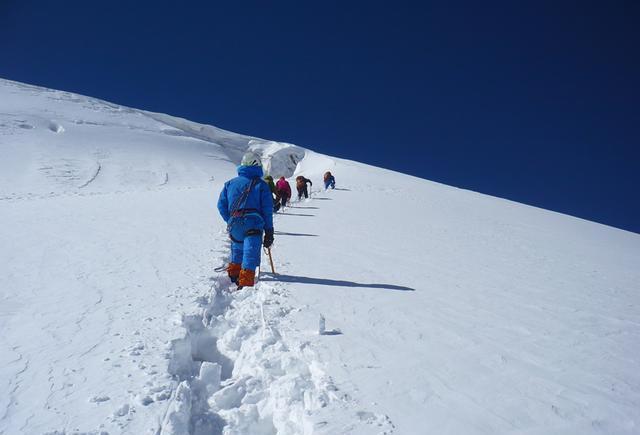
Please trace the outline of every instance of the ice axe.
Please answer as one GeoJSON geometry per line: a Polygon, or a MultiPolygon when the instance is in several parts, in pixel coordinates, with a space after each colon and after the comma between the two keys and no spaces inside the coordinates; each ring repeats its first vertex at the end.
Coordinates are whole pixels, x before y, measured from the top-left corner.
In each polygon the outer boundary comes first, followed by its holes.
{"type": "Polygon", "coordinates": [[[272,272],[274,275],[276,274],[273,261],[271,252],[271,248],[270,247],[268,248],[264,248],[265,251],[269,258],[271,268],[272,272]]]}

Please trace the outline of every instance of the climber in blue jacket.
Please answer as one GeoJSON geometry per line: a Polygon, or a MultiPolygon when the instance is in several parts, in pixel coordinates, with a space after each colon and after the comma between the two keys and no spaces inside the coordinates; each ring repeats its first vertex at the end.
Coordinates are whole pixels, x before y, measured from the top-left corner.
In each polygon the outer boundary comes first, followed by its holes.
{"type": "Polygon", "coordinates": [[[332,172],[328,171],[324,174],[323,179],[326,191],[330,186],[332,188],[330,189],[335,189],[335,177],[330,173],[332,172]]]}
{"type": "Polygon", "coordinates": [[[248,152],[242,158],[241,165],[237,167],[238,176],[226,182],[220,194],[217,206],[221,216],[227,224],[227,230],[232,241],[231,250],[231,260],[227,268],[228,274],[232,282],[237,283],[239,288],[247,286],[253,286],[255,282],[255,269],[260,265],[261,250],[262,244],[268,249],[272,244],[274,239],[273,216],[273,200],[269,186],[262,178],[263,172],[260,158],[252,152],[248,152]]]}

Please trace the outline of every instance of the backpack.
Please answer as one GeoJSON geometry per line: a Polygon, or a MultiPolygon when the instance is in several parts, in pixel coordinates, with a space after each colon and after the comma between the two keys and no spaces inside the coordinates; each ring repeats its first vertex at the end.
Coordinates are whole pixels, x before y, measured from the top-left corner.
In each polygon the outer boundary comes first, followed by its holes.
{"type": "Polygon", "coordinates": [[[251,191],[257,184],[261,180],[258,178],[253,178],[241,194],[237,197],[230,210],[230,218],[227,225],[227,231],[230,235],[234,224],[236,223],[234,218],[243,217],[238,213],[245,205],[251,191]]]}

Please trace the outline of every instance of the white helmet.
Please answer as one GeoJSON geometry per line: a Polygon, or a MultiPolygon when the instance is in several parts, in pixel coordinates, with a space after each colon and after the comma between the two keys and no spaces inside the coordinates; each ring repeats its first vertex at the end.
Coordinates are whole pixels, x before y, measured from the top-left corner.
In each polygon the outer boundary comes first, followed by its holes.
{"type": "Polygon", "coordinates": [[[241,161],[241,166],[262,166],[261,161],[258,155],[250,151],[246,153],[245,153],[241,161]]]}

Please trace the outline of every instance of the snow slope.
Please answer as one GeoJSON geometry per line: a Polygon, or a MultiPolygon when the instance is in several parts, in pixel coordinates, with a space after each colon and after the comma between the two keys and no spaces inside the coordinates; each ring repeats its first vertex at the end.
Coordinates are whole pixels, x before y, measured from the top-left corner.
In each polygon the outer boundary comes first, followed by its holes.
{"type": "Polygon", "coordinates": [[[131,434],[486,434],[509,433],[544,434],[639,433],[640,385],[640,235],[357,163],[321,155],[299,147],[242,135],[164,115],[135,110],[90,98],[0,79],[0,434],[126,433],[131,434]],[[225,264],[229,244],[214,205],[223,182],[233,176],[241,154],[250,147],[260,153],[273,176],[303,174],[314,181],[312,199],[294,203],[276,218],[276,241],[273,251],[277,275],[268,274],[265,261],[258,286],[230,294],[228,278],[214,269],[225,264]],[[321,191],[321,174],[328,169],[337,176],[337,190],[321,191]],[[325,324],[325,334],[318,334],[321,317],[325,324]]]}

